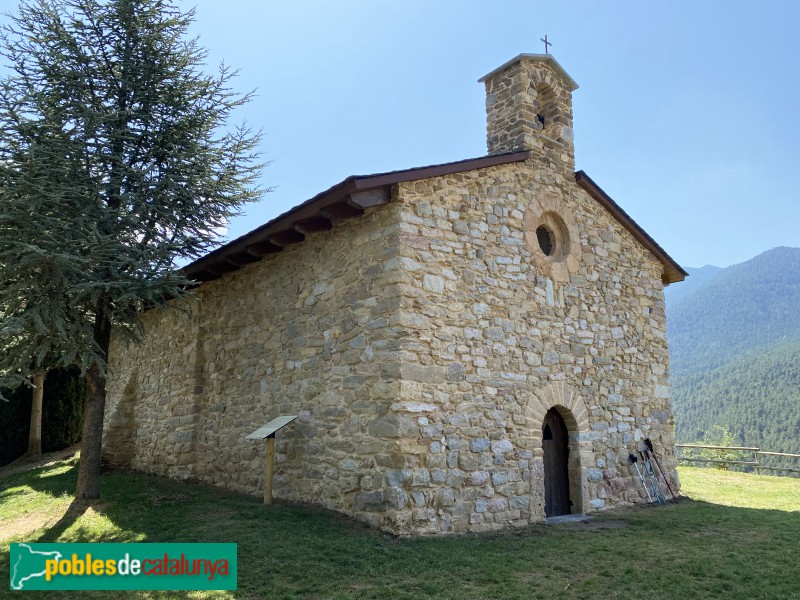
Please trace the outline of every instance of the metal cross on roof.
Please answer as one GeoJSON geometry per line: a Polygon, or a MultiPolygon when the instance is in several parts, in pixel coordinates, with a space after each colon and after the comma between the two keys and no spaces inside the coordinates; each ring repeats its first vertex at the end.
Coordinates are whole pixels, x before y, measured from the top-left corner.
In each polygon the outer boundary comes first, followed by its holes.
{"type": "Polygon", "coordinates": [[[545,54],[548,54],[548,47],[553,45],[548,40],[547,35],[546,35],[542,38],[540,38],[540,42],[541,40],[545,45],[545,54]]]}

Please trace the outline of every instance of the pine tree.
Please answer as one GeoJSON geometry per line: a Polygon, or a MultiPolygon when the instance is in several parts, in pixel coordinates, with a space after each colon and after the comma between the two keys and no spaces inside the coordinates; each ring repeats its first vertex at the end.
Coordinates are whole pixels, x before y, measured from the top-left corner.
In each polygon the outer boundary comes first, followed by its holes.
{"type": "Polygon", "coordinates": [[[230,127],[232,113],[251,98],[230,89],[236,73],[223,65],[214,77],[203,72],[206,53],[187,33],[195,12],[182,13],[171,0],[34,0],[23,2],[0,36],[0,51],[10,68],[0,87],[0,372],[10,386],[44,367],[78,365],[84,371],[89,391],[85,409],[82,450],[76,498],[98,498],[100,458],[108,351],[111,334],[135,338],[141,327],[140,312],[185,295],[191,284],[176,265],[205,253],[218,240],[215,232],[247,202],[257,199],[263,191],[257,187],[259,134],[246,126],[230,127]]]}

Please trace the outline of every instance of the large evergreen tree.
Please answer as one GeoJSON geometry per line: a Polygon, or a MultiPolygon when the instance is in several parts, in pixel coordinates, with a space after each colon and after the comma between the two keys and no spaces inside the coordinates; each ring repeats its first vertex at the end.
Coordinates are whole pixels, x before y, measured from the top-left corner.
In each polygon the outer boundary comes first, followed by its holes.
{"type": "Polygon", "coordinates": [[[259,135],[244,126],[229,128],[231,113],[250,98],[229,88],[235,73],[223,66],[215,77],[203,72],[206,53],[187,33],[194,12],[183,13],[170,0],[33,0],[23,3],[0,37],[0,52],[6,59],[9,74],[0,82],[0,368],[0,373],[10,385],[45,367],[76,364],[84,371],[89,390],[84,416],[83,443],[76,498],[98,498],[101,445],[108,349],[113,326],[116,335],[136,335],[142,310],[182,296],[190,284],[175,264],[201,254],[217,241],[215,233],[245,203],[261,196],[256,184],[259,135]]]}

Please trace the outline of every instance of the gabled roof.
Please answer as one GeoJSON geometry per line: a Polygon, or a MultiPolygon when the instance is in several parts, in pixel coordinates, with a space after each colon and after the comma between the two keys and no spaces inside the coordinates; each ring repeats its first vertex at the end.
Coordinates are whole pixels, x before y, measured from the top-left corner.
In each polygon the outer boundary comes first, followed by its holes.
{"type": "Polygon", "coordinates": [[[570,75],[566,71],[555,59],[551,54],[538,54],[522,53],[513,58],[490,72],[478,80],[481,83],[515,63],[523,60],[545,62],[549,63],[553,69],[563,81],[568,91],[572,92],[578,89],[578,85],[570,75]]]}
{"type": "MultiPolygon", "coordinates": [[[[218,248],[183,268],[182,272],[188,277],[202,282],[220,278],[226,273],[240,269],[244,265],[260,260],[265,255],[281,251],[285,246],[304,241],[306,233],[331,229],[334,221],[360,216],[368,208],[388,203],[391,199],[391,189],[395,184],[523,161],[529,157],[529,150],[521,151],[385,173],[350,177],[246,234],[218,248]]],[[[658,258],[664,266],[662,281],[667,284],[683,280],[687,273],[596,184],[581,170],[575,174],[577,183],[610,212],[635,238],[658,258]]]]}

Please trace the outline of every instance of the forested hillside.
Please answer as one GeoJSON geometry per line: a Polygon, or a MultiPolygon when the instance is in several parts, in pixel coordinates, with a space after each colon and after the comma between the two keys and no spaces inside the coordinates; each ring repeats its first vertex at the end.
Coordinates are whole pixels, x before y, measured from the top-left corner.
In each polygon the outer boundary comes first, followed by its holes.
{"type": "Polygon", "coordinates": [[[702,440],[702,432],[715,425],[727,426],[739,443],[758,446],[771,451],[800,453],[800,249],[780,247],[770,250],[746,262],[723,269],[712,267],[689,270],[690,275],[701,275],[684,293],[676,293],[680,283],[666,293],[671,363],[672,400],[678,440],[684,442],[702,440]]]}
{"type": "Polygon", "coordinates": [[[800,342],[782,344],[766,352],[743,356],[722,367],[673,378],[672,394],[678,438],[685,441],[702,439],[702,431],[714,424],[726,425],[740,442],[779,452],[800,453],[800,342]]]}
{"type": "Polygon", "coordinates": [[[675,377],[721,366],[743,354],[760,348],[767,349],[782,341],[800,340],[800,248],[775,248],[746,262],[723,269],[711,281],[675,302],[668,301],[668,333],[671,346],[671,372],[675,377]]]}

